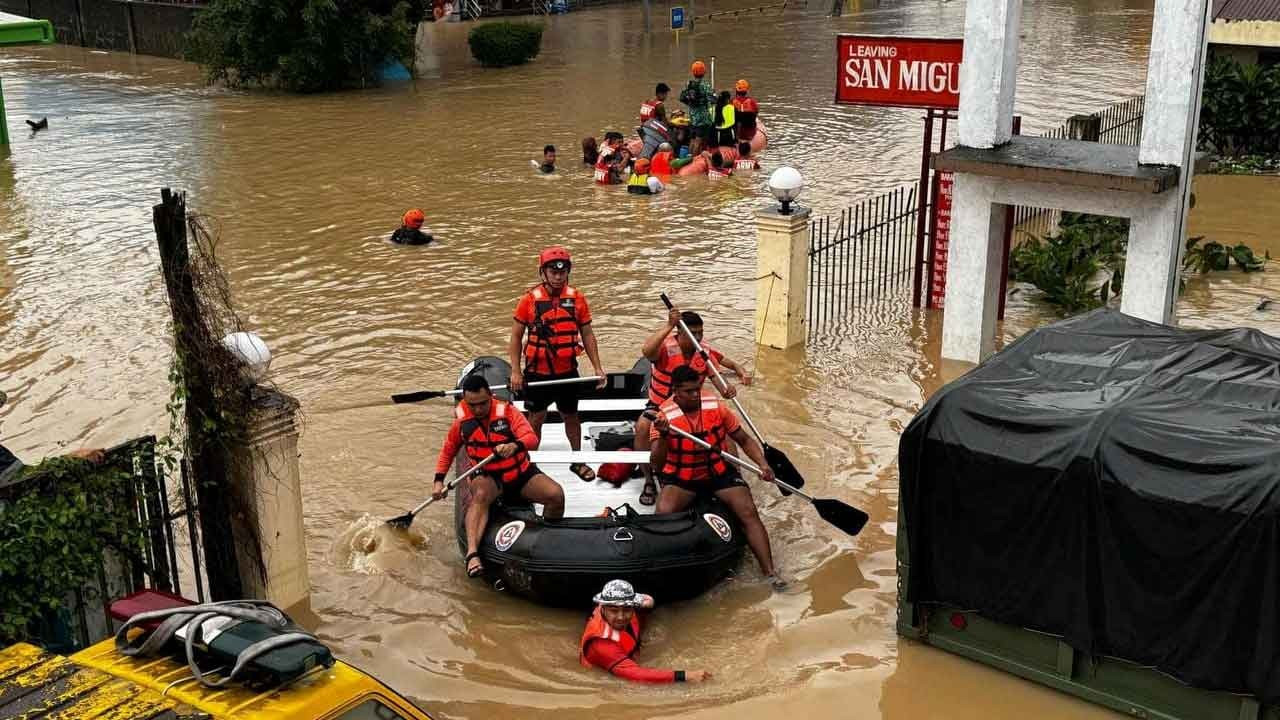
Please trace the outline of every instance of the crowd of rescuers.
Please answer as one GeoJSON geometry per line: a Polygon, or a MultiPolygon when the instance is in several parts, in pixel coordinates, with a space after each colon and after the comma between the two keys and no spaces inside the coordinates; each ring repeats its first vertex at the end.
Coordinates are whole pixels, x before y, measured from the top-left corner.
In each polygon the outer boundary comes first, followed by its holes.
{"type": "MultiPolygon", "coordinates": [[[[495,398],[484,377],[474,373],[463,380],[461,398],[436,463],[433,496],[442,500],[447,493],[445,477],[460,450],[474,463],[496,454],[483,471],[467,479],[472,499],[464,520],[466,539],[465,570],[471,578],[484,573],[479,549],[492,502],[542,504],[544,519],[562,518],[565,505],[564,489],[531,462],[529,453],[538,448],[549,404],[556,403],[571,449],[581,451],[581,420],[577,409],[584,382],[527,387],[528,383],[579,377],[578,356],[585,352],[601,389],[607,383],[586,295],[568,283],[573,261],[567,249],[555,245],[541,251],[538,261],[539,283],[528,289],[515,306],[508,350],[511,373],[508,387],[523,399],[528,418],[511,404],[495,398]]],[[[647,338],[640,351],[653,365],[648,402],[637,422],[635,448],[651,453],[640,501],[662,513],[680,512],[700,496],[715,495],[735,513],[763,573],[776,589],[784,586],[773,565],[768,533],[758,514],[751,491],[725,453],[743,452],[772,482],[773,476],[759,443],[742,429],[739,419],[704,382],[713,372],[678,326],[680,319],[700,342],[704,321],[695,313],[672,309],[661,328],[647,338]],[[710,452],[671,431],[674,427],[703,439],[716,449],[710,452]]],[[[707,349],[710,362],[736,374],[744,385],[752,384],[751,374],[723,354],[707,349]]],[[[579,461],[568,468],[584,482],[598,478],[592,467],[579,461]]],[[[731,398],[737,393],[733,385],[717,385],[718,394],[731,398]]],[[[608,480],[617,484],[629,481],[629,475],[608,480]]]]}
{"type": "Polygon", "coordinates": [[[717,92],[705,78],[707,66],[700,60],[692,63],[690,80],[677,98],[685,109],[668,110],[667,102],[671,89],[666,83],[657,83],[653,99],[642,102],[637,132],[643,144],[637,157],[633,157],[621,132],[606,132],[602,143],[592,136],[582,141],[583,163],[594,170],[594,181],[599,184],[626,184],[629,192],[644,194],[660,192],[670,175],[702,156],[706,161],[708,178],[728,177],[736,170],[758,170],[759,164],[751,154],[751,140],[757,131],[758,103],[750,94],[750,83],[744,79],[737,80],[733,92],[725,90],[717,92]],[[721,155],[720,147],[735,147],[736,156],[721,155]]]}

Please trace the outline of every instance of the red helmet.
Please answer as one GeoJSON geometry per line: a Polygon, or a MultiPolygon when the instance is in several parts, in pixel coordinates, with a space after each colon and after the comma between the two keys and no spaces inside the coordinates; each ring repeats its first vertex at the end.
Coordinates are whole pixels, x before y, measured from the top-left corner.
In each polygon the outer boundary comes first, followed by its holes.
{"type": "Polygon", "coordinates": [[[691,74],[695,77],[701,78],[706,74],[707,68],[705,62],[698,60],[691,64],[691,74]]]}
{"type": "Polygon", "coordinates": [[[539,256],[539,269],[543,268],[549,264],[560,261],[564,262],[568,268],[571,264],[571,257],[569,252],[564,248],[560,246],[549,246],[542,251],[539,256]]]}
{"type": "Polygon", "coordinates": [[[402,219],[403,225],[416,229],[421,228],[425,220],[425,214],[419,209],[411,209],[404,214],[402,219]]]}

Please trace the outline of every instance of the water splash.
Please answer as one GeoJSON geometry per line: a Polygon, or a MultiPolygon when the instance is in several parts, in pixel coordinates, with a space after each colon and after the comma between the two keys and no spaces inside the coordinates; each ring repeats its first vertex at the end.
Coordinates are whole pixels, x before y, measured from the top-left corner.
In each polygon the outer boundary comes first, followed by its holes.
{"type": "Polygon", "coordinates": [[[365,514],[352,523],[335,538],[332,549],[332,554],[335,565],[367,575],[379,574],[387,570],[405,566],[410,557],[419,553],[429,545],[428,537],[411,529],[402,531],[389,526],[384,519],[365,514]]]}

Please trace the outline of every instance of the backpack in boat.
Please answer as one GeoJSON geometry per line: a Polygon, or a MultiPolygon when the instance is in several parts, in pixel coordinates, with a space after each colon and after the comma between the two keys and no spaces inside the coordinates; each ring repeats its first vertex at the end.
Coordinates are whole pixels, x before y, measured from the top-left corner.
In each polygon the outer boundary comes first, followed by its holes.
{"type": "Polygon", "coordinates": [[[592,435],[593,448],[598,451],[606,451],[629,450],[634,446],[635,436],[634,424],[629,423],[625,426],[620,426],[604,429],[592,435]]]}
{"type": "Polygon", "coordinates": [[[701,94],[695,86],[695,81],[691,80],[686,87],[681,93],[679,97],[680,102],[691,107],[698,103],[701,94]]]}

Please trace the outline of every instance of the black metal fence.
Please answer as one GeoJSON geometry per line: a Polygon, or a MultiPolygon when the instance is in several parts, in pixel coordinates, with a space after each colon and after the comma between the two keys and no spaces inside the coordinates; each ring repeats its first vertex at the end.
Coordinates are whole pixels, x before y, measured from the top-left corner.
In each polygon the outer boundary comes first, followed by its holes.
{"type": "Polygon", "coordinates": [[[891,299],[908,300],[912,281],[913,258],[918,209],[916,184],[910,184],[861,202],[842,211],[836,219],[825,217],[811,221],[808,255],[809,269],[807,304],[807,317],[811,336],[842,320],[850,310],[870,303],[891,299]]]}

